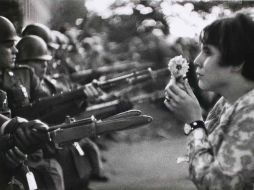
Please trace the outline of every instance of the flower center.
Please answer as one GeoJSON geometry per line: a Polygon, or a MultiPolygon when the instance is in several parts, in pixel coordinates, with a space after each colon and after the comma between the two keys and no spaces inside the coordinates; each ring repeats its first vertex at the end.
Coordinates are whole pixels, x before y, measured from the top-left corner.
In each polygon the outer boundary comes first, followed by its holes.
{"type": "Polygon", "coordinates": [[[182,66],[181,65],[177,65],[176,68],[177,70],[181,70],[182,68],[182,66]]]}

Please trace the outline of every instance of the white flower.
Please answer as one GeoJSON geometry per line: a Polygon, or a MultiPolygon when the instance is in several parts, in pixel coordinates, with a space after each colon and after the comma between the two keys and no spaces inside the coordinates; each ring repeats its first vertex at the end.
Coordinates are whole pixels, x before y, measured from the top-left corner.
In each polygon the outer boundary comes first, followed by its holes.
{"type": "Polygon", "coordinates": [[[186,59],[182,57],[182,55],[178,56],[177,56],[171,59],[168,64],[168,67],[170,71],[172,76],[176,78],[180,78],[186,76],[186,72],[187,73],[189,68],[189,64],[186,59]]]}

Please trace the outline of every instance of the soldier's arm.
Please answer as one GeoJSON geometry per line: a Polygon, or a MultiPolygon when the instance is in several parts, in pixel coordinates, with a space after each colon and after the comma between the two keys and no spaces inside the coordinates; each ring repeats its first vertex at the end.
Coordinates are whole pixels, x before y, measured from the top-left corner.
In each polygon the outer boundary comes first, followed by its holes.
{"type": "Polygon", "coordinates": [[[3,150],[5,151],[14,147],[15,146],[17,146],[22,152],[27,153],[31,153],[40,148],[46,143],[49,141],[48,132],[47,134],[48,126],[38,120],[36,120],[28,121],[22,118],[16,117],[12,119],[10,119],[0,114],[0,118],[1,130],[0,138],[2,139],[4,138],[7,140],[4,144],[8,148],[4,147],[3,146],[3,142],[0,147],[1,147],[2,152],[3,150]]]}

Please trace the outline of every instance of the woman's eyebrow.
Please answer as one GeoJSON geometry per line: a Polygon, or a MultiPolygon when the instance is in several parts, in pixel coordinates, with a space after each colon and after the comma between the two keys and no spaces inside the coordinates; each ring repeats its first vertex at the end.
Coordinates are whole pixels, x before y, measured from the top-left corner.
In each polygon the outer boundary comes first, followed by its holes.
{"type": "Polygon", "coordinates": [[[207,44],[205,44],[200,47],[203,49],[210,49],[210,46],[207,44]]]}

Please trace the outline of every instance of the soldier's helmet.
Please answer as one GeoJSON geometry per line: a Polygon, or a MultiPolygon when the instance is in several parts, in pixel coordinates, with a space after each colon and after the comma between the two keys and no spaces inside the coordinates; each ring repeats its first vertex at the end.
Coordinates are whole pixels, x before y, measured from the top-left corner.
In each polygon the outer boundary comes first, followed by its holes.
{"type": "Polygon", "coordinates": [[[46,26],[40,23],[33,23],[35,24],[30,24],[25,27],[22,32],[22,36],[33,35],[39,36],[40,37],[45,41],[49,48],[56,49],[60,48],[59,47],[59,45],[55,43],[54,44],[53,38],[51,32],[51,30],[46,26]]]}
{"type": "Polygon", "coordinates": [[[16,62],[21,62],[37,60],[41,60],[48,61],[52,59],[52,57],[49,53],[47,48],[47,44],[44,41],[44,40],[37,36],[33,35],[29,35],[24,37],[17,43],[16,47],[18,50],[18,52],[16,56],[16,62]]]}
{"type": "Polygon", "coordinates": [[[6,18],[2,16],[0,16],[0,43],[11,41],[13,41],[17,40],[18,36],[17,35],[16,30],[13,24],[6,18]]]}
{"type": "Polygon", "coordinates": [[[60,48],[63,49],[67,49],[67,48],[69,44],[69,38],[64,34],[58,31],[54,30],[52,30],[53,38],[54,36],[54,40],[58,45],[59,43],[60,48]]]}

